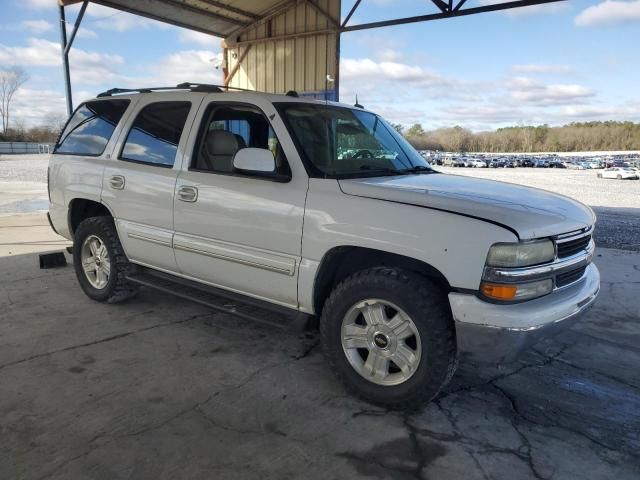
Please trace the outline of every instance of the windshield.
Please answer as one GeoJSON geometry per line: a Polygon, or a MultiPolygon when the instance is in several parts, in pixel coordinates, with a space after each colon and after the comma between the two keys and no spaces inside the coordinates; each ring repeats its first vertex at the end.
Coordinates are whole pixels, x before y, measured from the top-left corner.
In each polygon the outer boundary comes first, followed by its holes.
{"type": "Polygon", "coordinates": [[[379,116],[358,109],[305,103],[281,103],[277,105],[302,154],[318,174],[337,178],[349,177],[432,172],[428,163],[401,135],[379,116]]]}

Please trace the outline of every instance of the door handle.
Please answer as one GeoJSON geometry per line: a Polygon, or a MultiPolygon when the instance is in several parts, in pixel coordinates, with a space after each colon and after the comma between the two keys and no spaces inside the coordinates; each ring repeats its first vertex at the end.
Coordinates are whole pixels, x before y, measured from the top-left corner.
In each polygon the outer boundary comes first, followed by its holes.
{"type": "Polygon", "coordinates": [[[180,186],[178,189],[178,199],[184,202],[196,202],[198,195],[198,191],[196,187],[190,186],[180,186]]]}
{"type": "Polygon", "coordinates": [[[120,175],[116,175],[111,177],[109,181],[110,185],[113,189],[119,190],[123,190],[125,186],[125,177],[120,175]]]}

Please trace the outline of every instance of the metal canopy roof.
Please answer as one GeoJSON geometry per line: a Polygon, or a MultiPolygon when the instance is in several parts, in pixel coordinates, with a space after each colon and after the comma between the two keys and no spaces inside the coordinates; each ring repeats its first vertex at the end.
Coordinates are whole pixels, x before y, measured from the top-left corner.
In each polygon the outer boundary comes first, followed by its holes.
{"type": "Polygon", "coordinates": [[[222,38],[224,86],[283,93],[291,89],[310,95],[319,95],[327,100],[331,93],[336,100],[339,94],[340,36],[346,32],[471,15],[487,12],[552,3],[567,0],[424,0],[424,14],[409,17],[387,19],[354,25],[351,21],[354,14],[369,7],[361,0],[270,0],[56,0],[59,5],[63,67],[68,111],[72,110],[71,84],[69,70],[69,53],[89,2],[222,38]],[[65,5],[81,4],[73,29],[67,38],[65,5]],[[342,19],[342,2],[350,4],[342,19]]]}
{"type": "MultiPolygon", "coordinates": [[[[225,37],[236,29],[247,26],[269,14],[273,7],[283,3],[282,0],[140,0],[133,1],[127,0],[91,0],[91,2],[152,19],[220,37],[225,37]]],[[[60,0],[60,5],[69,5],[82,2],[80,0],[60,0]]]]}
{"type": "MultiPolygon", "coordinates": [[[[152,19],[224,38],[241,29],[245,29],[258,22],[265,20],[300,4],[310,5],[321,14],[327,13],[317,0],[135,0],[90,0],[91,2],[152,19]]],[[[466,0],[425,0],[425,14],[411,17],[390,19],[368,23],[352,25],[348,24],[355,11],[367,7],[361,6],[362,0],[354,0],[342,24],[335,26],[337,31],[343,32],[441,19],[556,2],[565,0],[500,0],[484,1],[469,7],[466,0]]],[[[81,0],[58,0],[60,5],[69,5],[83,2],[81,0]]]]}

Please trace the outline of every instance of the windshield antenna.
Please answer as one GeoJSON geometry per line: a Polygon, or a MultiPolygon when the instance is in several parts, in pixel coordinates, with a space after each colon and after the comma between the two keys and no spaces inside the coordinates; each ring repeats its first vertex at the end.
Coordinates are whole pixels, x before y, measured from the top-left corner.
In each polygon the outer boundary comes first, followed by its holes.
{"type": "Polygon", "coordinates": [[[354,107],[363,109],[364,107],[360,104],[358,102],[358,98],[356,93],[356,97],[354,107]]]}

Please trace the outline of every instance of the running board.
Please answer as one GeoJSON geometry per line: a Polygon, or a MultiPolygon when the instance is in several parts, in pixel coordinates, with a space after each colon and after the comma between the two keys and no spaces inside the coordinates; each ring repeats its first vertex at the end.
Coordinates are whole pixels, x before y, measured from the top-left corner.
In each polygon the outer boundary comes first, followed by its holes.
{"type": "Polygon", "coordinates": [[[135,273],[128,275],[127,279],[133,283],[205,305],[218,311],[233,315],[248,320],[272,326],[280,329],[301,332],[309,328],[311,316],[307,314],[292,309],[224,290],[144,267],[137,266],[135,273]]]}

